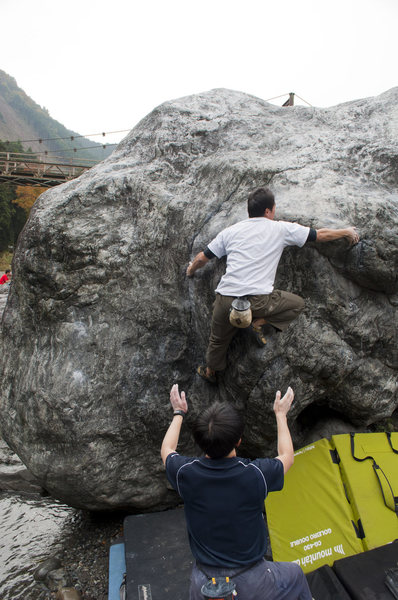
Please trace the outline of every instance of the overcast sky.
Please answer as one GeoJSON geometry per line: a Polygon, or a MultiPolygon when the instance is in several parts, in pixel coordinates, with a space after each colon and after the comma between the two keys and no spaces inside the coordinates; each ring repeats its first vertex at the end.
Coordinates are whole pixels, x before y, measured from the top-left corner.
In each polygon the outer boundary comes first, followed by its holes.
{"type": "MultiPolygon", "coordinates": [[[[156,106],[166,100],[222,87],[250,93],[266,100],[284,93],[285,97],[272,102],[280,105],[292,91],[314,106],[332,106],[342,102],[379,94],[398,85],[397,50],[398,0],[199,0],[4,0],[0,0],[0,68],[15,78],[19,86],[39,104],[49,110],[50,115],[68,128],[83,134],[130,129],[156,106]]],[[[125,134],[105,137],[106,142],[119,141],[125,134]]]]}

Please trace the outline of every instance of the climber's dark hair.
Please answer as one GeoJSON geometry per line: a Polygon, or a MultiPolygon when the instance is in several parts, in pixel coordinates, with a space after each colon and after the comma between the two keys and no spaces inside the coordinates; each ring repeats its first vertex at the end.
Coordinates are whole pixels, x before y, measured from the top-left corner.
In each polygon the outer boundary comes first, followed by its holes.
{"type": "Polygon", "coordinates": [[[210,457],[214,459],[225,457],[231,452],[238,443],[242,435],[244,427],[243,418],[235,408],[228,402],[215,402],[198,416],[193,425],[193,434],[195,441],[202,450],[210,457]]]}
{"type": "Polygon", "coordinates": [[[256,189],[249,194],[248,201],[248,213],[250,218],[256,217],[260,217],[264,216],[265,211],[267,208],[272,211],[275,203],[274,195],[269,188],[261,188],[256,189]]]}

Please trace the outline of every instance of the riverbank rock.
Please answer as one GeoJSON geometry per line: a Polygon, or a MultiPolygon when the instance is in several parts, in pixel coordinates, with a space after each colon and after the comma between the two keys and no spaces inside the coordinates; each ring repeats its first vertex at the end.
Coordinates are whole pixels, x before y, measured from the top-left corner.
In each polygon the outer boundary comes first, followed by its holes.
{"type": "Polygon", "coordinates": [[[273,407],[274,391],[292,385],[297,395],[290,419],[295,443],[300,444],[310,425],[331,417],[360,428],[390,416],[397,407],[398,215],[398,91],[398,87],[381,95],[325,109],[297,107],[278,108],[250,95],[227,90],[215,90],[165,103],[144,118],[119,145],[112,156],[77,179],[46,192],[39,198],[20,237],[13,264],[13,284],[3,317],[1,337],[1,424],[4,437],[49,493],[75,506],[96,509],[149,510],[173,505],[178,499],[167,483],[158,451],[170,418],[169,389],[176,380],[187,393],[190,409],[179,446],[184,453],[194,452],[189,433],[189,421],[214,399],[226,399],[245,411],[247,424],[241,453],[276,455],[273,407]],[[278,218],[316,227],[357,226],[362,241],[351,249],[345,241],[287,249],[280,264],[276,286],[304,296],[307,309],[284,334],[271,334],[265,347],[258,348],[245,330],[239,331],[230,348],[227,368],[216,387],[210,387],[195,375],[195,366],[204,360],[214,291],[225,265],[214,259],[191,280],[185,278],[186,263],[223,228],[245,217],[248,192],[260,185],[269,185],[276,194],[278,218]]]}
{"type": "Polygon", "coordinates": [[[7,302],[9,290],[9,284],[4,284],[0,286],[0,323],[1,321],[2,315],[4,311],[7,302]]]}
{"type": "Polygon", "coordinates": [[[26,468],[17,455],[10,450],[3,440],[0,439],[0,492],[36,493],[42,493],[43,491],[39,483],[26,468]]]}

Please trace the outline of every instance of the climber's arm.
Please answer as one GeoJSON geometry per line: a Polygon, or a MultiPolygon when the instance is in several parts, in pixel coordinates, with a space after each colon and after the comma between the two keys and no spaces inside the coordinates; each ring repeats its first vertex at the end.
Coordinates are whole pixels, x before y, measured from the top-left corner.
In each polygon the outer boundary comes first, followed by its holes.
{"type": "Polygon", "coordinates": [[[194,275],[195,271],[205,266],[209,260],[205,255],[203,251],[200,251],[196,256],[193,260],[194,261],[189,262],[186,272],[187,277],[191,277],[194,275]]]}
{"type": "Polygon", "coordinates": [[[359,240],[359,236],[357,232],[355,227],[350,227],[343,229],[335,229],[323,228],[316,230],[316,242],[326,242],[333,241],[338,239],[345,238],[349,240],[350,245],[356,244],[359,240]]]}
{"type": "Polygon", "coordinates": [[[189,263],[186,272],[187,277],[191,277],[194,275],[195,271],[201,268],[207,264],[210,260],[216,256],[208,247],[203,251],[199,252],[193,260],[189,263]]]}

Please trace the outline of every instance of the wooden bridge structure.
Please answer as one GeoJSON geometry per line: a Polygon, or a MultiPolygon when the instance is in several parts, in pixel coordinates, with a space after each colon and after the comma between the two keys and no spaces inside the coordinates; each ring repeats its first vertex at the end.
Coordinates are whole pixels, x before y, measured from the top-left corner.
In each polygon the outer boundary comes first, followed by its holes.
{"type": "Polygon", "coordinates": [[[80,159],[79,164],[64,158],[54,157],[49,161],[43,161],[33,153],[28,154],[7,152],[0,152],[0,183],[12,183],[19,186],[52,187],[73,179],[79,176],[84,172],[94,166],[98,162],[93,160],[80,159]]]}

